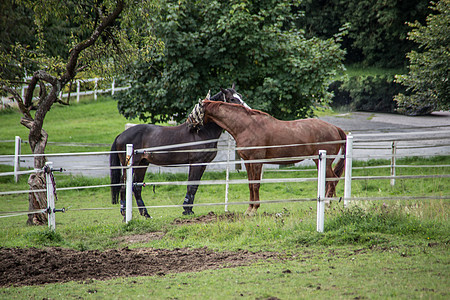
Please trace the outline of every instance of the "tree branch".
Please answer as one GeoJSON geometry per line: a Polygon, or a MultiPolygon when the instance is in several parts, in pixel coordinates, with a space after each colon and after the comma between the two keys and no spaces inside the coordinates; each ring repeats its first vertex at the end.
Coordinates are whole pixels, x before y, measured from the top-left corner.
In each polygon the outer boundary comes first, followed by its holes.
{"type": "Polygon", "coordinates": [[[78,62],[78,58],[81,52],[95,43],[105,29],[113,23],[123,10],[124,6],[124,1],[118,1],[116,7],[111,14],[103,18],[98,26],[94,30],[90,37],[86,40],[76,45],[71,51],[68,64],[66,66],[66,70],[65,74],[61,78],[61,82],[63,85],[65,84],[75,77],[76,73],[75,72],[76,66],[78,62]]]}
{"type": "Polygon", "coordinates": [[[9,93],[13,96],[13,98],[18,104],[19,108],[23,115],[27,118],[32,119],[32,117],[27,107],[25,106],[21,97],[17,92],[16,90],[7,86],[2,86],[2,89],[9,93]]]}

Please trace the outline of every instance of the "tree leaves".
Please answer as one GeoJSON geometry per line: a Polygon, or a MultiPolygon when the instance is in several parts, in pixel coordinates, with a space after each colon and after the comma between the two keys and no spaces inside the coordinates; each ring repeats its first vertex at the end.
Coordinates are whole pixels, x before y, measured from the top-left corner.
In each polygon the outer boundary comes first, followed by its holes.
{"type": "Polygon", "coordinates": [[[427,25],[424,26],[417,22],[409,24],[413,29],[409,34],[409,38],[419,44],[420,51],[410,51],[407,56],[410,62],[409,71],[408,75],[401,75],[396,77],[397,82],[401,83],[407,87],[407,93],[396,95],[395,100],[399,105],[398,112],[410,115],[419,115],[428,114],[435,110],[446,110],[450,109],[450,85],[449,81],[450,73],[450,0],[440,0],[432,9],[437,13],[431,14],[427,17],[427,25]]]}
{"type": "Polygon", "coordinates": [[[294,22],[297,17],[291,6],[298,1],[276,1],[252,2],[231,0],[227,1],[213,1],[201,0],[194,3],[171,0],[161,4],[161,9],[153,19],[152,32],[164,42],[165,48],[163,55],[157,56],[151,63],[139,62],[135,73],[129,79],[132,87],[117,99],[119,110],[127,119],[136,117],[152,122],[165,121],[173,117],[179,121],[184,119],[196,101],[208,91],[218,92],[220,87],[226,87],[235,82],[239,91],[253,108],[262,109],[281,119],[295,119],[312,115],[312,105],[325,104],[330,100],[330,95],[327,91],[328,84],[343,67],[342,62],[344,52],[332,39],[324,40],[314,38],[306,40],[301,31],[296,30],[294,22]]]}

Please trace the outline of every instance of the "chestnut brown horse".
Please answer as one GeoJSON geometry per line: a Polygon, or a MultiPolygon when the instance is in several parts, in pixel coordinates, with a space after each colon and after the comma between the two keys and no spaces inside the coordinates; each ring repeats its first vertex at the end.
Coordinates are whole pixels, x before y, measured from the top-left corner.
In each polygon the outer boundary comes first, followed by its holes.
{"type": "MultiPolygon", "coordinates": [[[[271,162],[275,164],[292,164],[302,160],[295,157],[318,155],[319,150],[326,150],[328,155],[338,155],[340,150],[345,154],[345,145],[346,135],[342,129],[319,119],[307,119],[288,121],[279,120],[266,113],[239,105],[215,101],[205,100],[199,105],[202,112],[204,123],[213,122],[227,131],[234,137],[237,147],[257,147],[255,148],[238,150],[239,155],[245,160],[253,160],[294,157],[292,160],[271,162]],[[257,146],[277,146],[280,145],[296,145],[283,147],[271,147],[263,148],[257,146]]],[[[326,178],[338,178],[343,174],[345,159],[339,159],[334,169],[332,167],[333,159],[327,159],[326,164],[326,178]]],[[[260,180],[263,163],[245,163],[249,181],[260,180]]],[[[249,183],[250,201],[259,201],[259,193],[260,183],[249,183]]],[[[334,196],[337,181],[328,181],[326,185],[326,197],[334,196]]],[[[260,204],[250,204],[245,214],[254,215],[260,204]]],[[[318,159],[313,160],[318,166],[318,159]]]]}

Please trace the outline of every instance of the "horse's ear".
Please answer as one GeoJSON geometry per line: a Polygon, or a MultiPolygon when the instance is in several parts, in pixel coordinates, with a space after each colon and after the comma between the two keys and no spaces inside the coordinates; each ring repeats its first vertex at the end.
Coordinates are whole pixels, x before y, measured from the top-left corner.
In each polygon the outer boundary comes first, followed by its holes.
{"type": "Polygon", "coordinates": [[[231,88],[234,89],[235,89],[235,83],[233,83],[231,88]]]}
{"type": "Polygon", "coordinates": [[[205,99],[208,100],[210,100],[210,90],[209,90],[207,95],[205,99]]]}
{"type": "Polygon", "coordinates": [[[225,88],[224,90],[221,86],[220,89],[223,94],[225,94],[226,93],[225,88]]]}

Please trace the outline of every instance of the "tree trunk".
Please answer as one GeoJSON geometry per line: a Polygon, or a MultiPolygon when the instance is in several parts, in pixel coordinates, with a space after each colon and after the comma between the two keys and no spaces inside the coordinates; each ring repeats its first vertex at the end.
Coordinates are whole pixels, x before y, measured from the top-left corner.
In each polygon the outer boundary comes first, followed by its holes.
{"type": "MultiPolygon", "coordinates": [[[[34,161],[34,168],[37,170],[42,170],[45,165],[46,160],[44,156],[41,155],[44,154],[47,141],[48,135],[42,128],[37,140],[33,135],[29,134],[29,143],[32,151],[35,156],[34,161]]],[[[29,193],[29,210],[32,211],[47,208],[47,201],[46,192],[41,192],[37,191],[29,193]]],[[[31,174],[28,180],[28,183],[31,191],[46,189],[46,181],[44,172],[38,172],[34,174],[31,174]]],[[[27,225],[45,225],[47,222],[47,213],[34,213],[28,215],[27,225]]],[[[35,125],[34,121],[22,117],[21,124],[30,129],[35,125]]]]}
{"type": "MultiPolygon", "coordinates": [[[[43,170],[46,160],[44,154],[48,136],[43,128],[44,118],[55,102],[60,102],[58,96],[65,85],[73,79],[79,70],[83,70],[84,67],[78,65],[78,59],[82,51],[92,46],[98,39],[107,27],[111,26],[121,13],[125,5],[125,1],[117,1],[115,9],[108,15],[102,17],[100,23],[96,25],[90,37],[76,45],[71,49],[70,56],[66,66],[65,72],[58,78],[43,70],[35,71],[28,85],[27,92],[24,99],[18,94],[16,90],[8,86],[0,85],[0,88],[12,94],[16,100],[23,115],[20,123],[29,129],[29,142],[31,150],[34,155],[34,168],[38,171],[34,174],[30,175],[28,182],[31,191],[29,195],[29,210],[34,212],[28,214],[27,225],[44,225],[47,221],[47,213],[35,213],[34,210],[47,209],[47,196],[45,191],[38,192],[37,190],[46,190],[46,182],[45,173],[38,170],[43,170]],[[38,83],[41,89],[38,104],[36,106],[33,102],[33,94],[38,83]],[[30,112],[32,109],[36,109],[34,119],[30,112]],[[46,90],[45,83],[51,84],[50,88],[46,90]]],[[[101,11],[100,15],[104,15],[101,11]]]]}

